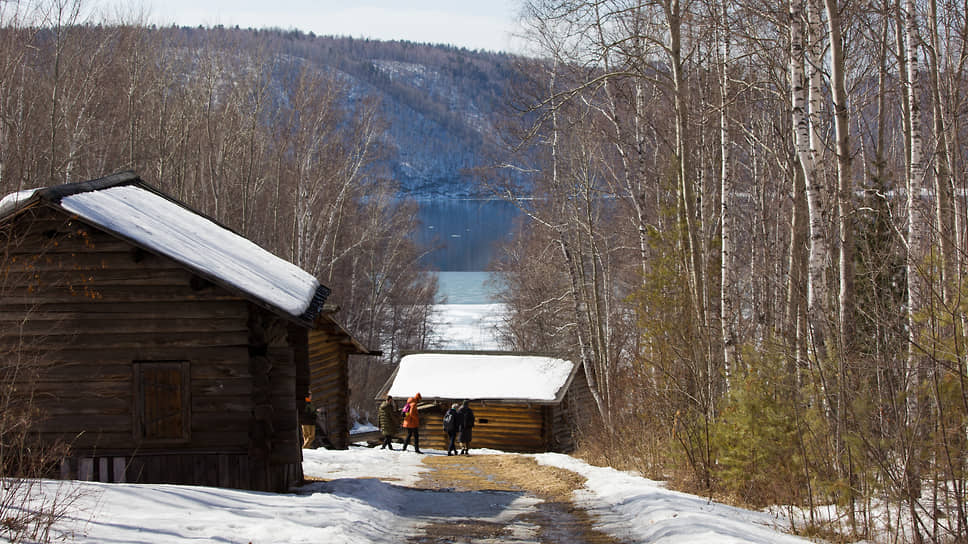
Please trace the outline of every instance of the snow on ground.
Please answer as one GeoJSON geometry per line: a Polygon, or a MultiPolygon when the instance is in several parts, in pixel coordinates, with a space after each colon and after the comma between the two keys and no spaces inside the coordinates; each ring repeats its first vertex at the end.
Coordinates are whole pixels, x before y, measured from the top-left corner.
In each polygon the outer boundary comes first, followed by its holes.
{"type": "Polygon", "coordinates": [[[503,348],[497,337],[497,328],[501,325],[505,308],[503,304],[493,303],[489,304],[443,304],[434,306],[434,314],[436,341],[440,349],[461,350],[499,350],[503,348]]]}
{"type": "MultiPolygon", "coordinates": [[[[538,500],[521,494],[417,490],[411,487],[425,470],[421,455],[409,452],[353,447],[346,451],[304,450],[306,476],[328,481],[308,484],[286,495],[192,486],[82,483],[70,483],[80,494],[76,507],[60,526],[61,534],[73,534],[75,543],[119,543],[361,543],[386,544],[403,542],[425,522],[453,517],[478,516],[501,524],[534,507],[538,500]]],[[[592,467],[577,459],[562,454],[536,454],[537,461],[573,470],[589,478],[585,489],[576,492],[576,501],[594,514],[599,528],[628,543],[691,544],[721,543],[788,544],[807,541],[779,533],[770,526],[779,523],[767,514],[718,505],[702,498],[670,491],[653,481],[608,468],[592,467]]],[[[45,481],[43,487],[49,499],[64,482],[45,481]]],[[[429,450],[429,454],[440,455],[444,452],[429,450]]]]}
{"type": "Polygon", "coordinates": [[[768,513],[746,510],[712,502],[701,497],[668,490],[661,483],[610,468],[595,467],[569,456],[555,453],[545,453],[534,456],[539,463],[566,469],[576,472],[587,478],[584,489],[576,492],[574,498],[577,505],[585,507],[597,521],[596,527],[624,542],[659,544],[707,543],[730,544],[750,543],[755,544],[788,544],[810,542],[800,538],[779,533],[774,527],[787,525],[784,520],[778,520],[768,513]]]}

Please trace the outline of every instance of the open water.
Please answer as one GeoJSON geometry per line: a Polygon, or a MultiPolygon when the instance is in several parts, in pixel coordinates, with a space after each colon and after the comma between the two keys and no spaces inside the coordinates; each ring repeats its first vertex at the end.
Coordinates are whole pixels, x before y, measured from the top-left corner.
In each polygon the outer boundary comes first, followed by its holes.
{"type": "Polygon", "coordinates": [[[521,214],[512,203],[499,200],[433,199],[419,201],[418,217],[423,225],[416,235],[416,242],[428,248],[436,248],[425,258],[424,263],[434,269],[443,272],[480,272],[488,270],[490,262],[499,254],[497,245],[509,237],[515,221],[521,214]]]}
{"type": "Polygon", "coordinates": [[[485,350],[502,349],[497,329],[502,321],[503,307],[494,296],[501,288],[500,274],[488,271],[488,266],[499,254],[498,245],[509,237],[519,212],[513,205],[503,201],[478,200],[436,199],[420,201],[419,217],[423,226],[417,236],[417,242],[436,250],[429,254],[425,263],[438,272],[438,294],[444,303],[436,308],[438,341],[438,349],[485,350]]]}

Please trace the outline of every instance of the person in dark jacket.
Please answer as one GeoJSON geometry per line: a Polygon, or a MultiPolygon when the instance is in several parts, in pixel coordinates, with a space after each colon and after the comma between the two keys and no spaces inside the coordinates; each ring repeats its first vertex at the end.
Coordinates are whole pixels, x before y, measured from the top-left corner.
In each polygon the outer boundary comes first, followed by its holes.
{"type": "Polygon", "coordinates": [[[316,419],[316,408],[312,402],[311,393],[305,397],[303,410],[299,417],[300,421],[303,438],[303,448],[312,448],[315,441],[316,419]]]}
{"type": "Polygon", "coordinates": [[[400,426],[400,415],[393,401],[392,396],[388,395],[385,400],[380,406],[378,412],[378,418],[379,428],[382,435],[382,444],[380,449],[388,448],[393,451],[392,440],[400,426]]]}
{"type": "Polygon", "coordinates": [[[459,440],[462,445],[462,449],[459,454],[465,455],[469,455],[469,450],[472,437],[472,430],[476,420],[473,412],[469,405],[469,400],[464,400],[458,412],[458,426],[459,440]]]}
{"type": "Polygon", "coordinates": [[[458,412],[459,404],[455,403],[448,409],[443,418],[443,428],[448,437],[448,448],[447,455],[449,456],[458,454],[455,443],[459,427],[459,422],[460,416],[458,412]]]}

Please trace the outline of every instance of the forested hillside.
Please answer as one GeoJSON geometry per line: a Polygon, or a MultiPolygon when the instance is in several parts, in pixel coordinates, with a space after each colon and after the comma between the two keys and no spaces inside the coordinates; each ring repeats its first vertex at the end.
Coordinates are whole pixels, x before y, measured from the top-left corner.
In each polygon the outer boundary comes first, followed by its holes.
{"type": "Polygon", "coordinates": [[[500,124],[509,110],[508,103],[517,80],[514,57],[504,54],[471,51],[451,47],[399,42],[386,42],[315,36],[289,33],[285,48],[289,53],[338,71],[348,77],[359,92],[378,97],[392,152],[387,162],[393,175],[408,193],[423,196],[480,194],[481,190],[472,169],[490,166],[501,148],[500,124]]]}
{"type": "Polygon", "coordinates": [[[307,67],[336,78],[348,86],[347,101],[354,102],[365,98],[375,100],[384,132],[379,135],[385,147],[380,161],[407,194],[418,196],[474,195],[482,192],[474,170],[488,165],[498,151],[502,136],[497,128],[507,111],[509,92],[515,85],[515,57],[498,53],[480,52],[440,45],[364,40],[342,37],[317,36],[293,30],[258,30],[218,27],[213,29],[161,28],[152,30],[165,42],[203,50],[213,48],[253,54],[268,50],[287,58],[287,64],[277,66],[274,76],[280,86],[293,75],[285,72],[307,67]]]}

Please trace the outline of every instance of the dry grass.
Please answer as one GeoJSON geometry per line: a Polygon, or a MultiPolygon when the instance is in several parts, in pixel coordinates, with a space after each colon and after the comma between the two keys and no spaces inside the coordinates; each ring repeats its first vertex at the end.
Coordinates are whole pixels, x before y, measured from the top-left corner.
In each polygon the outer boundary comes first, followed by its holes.
{"type": "MultiPolygon", "coordinates": [[[[583,486],[585,478],[568,470],[540,465],[532,458],[516,455],[473,455],[469,456],[428,456],[423,461],[434,469],[419,483],[420,487],[431,489],[452,489],[458,491],[486,491],[522,493],[542,499],[533,512],[521,515],[519,522],[538,528],[537,542],[545,544],[617,544],[617,540],[593,528],[593,523],[587,512],[575,506],[571,500],[572,493],[583,486]]],[[[529,537],[522,540],[509,534],[507,526],[477,519],[452,519],[439,523],[432,523],[425,527],[423,534],[410,539],[411,544],[451,542],[471,543],[488,542],[534,542],[529,537]]]]}
{"type": "Polygon", "coordinates": [[[585,478],[574,472],[554,467],[539,465],[533,458],[515,455],[474,455],[446,457],[440,456],[427,457],[424,462],[436,469],[432,480],[428,482],[432,487],[452,487],[464,490],[481,490],[520,491],[529,493],[545,500],[562,501],[570,501],[571,493],[584,485],[585,478]]]}

